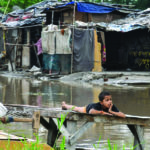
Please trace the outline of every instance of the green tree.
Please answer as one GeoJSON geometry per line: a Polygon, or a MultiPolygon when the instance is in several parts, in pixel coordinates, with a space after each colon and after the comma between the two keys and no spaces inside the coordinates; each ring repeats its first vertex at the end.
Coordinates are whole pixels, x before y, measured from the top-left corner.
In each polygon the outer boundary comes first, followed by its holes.
{"type": "MultiPolygon", "coordinates": [[[[10,1],[8,8],[7,7],[7,3],[8,5],[9,0],[0,0],[0,12],[4,13],[5,9],[6,10],[6,13],[11,12],[13,7],[14,6],[16,5],[23,9],[27,8],[27,7],[39,2],[44,1],[42,0],[10,0],[10,1]],[[7,11],[6,9],[7,8],[7,11]]],[[[90,2],[94,1],[92,2],[106,2],[120,4],[134,4],[136,8],[142,9],[146,9],[146,8],[150,7],[150,0],[110,0],[112,1],[108,0],[90,0],[91,1],[90,2]]],[[[88,0],[86,0],[84,1],[90,1],[88,0]]]]}
{"type": "Polygon", "coordinates": [[[150,7],[150,0],[138,0],[136,4],[136,8],[142,9],[146,9],[146,8],[150,7]]]}
{"type": "MultiPolygon", "coordinates": [[[[149,7],[150,7],[150,0],[113,0],[110,2],[120,4],[125,4],[129,5],[130,4],[134,4],[135,6],[135,8],[141,9],[145,9],[149,7]]],[[[106,0],[106,1],[107,1],[108,0],[106,0]]]]}
{"type": "Polygon", "coordinates": [[[42,1],[44,0],[10,0],[10,3],[9,2],[9,0],[0,0],[0,11],[3,12],[4,12],[7,7],[7,12],[13,11],[12,10],[13,6],[17,5],[18,6],[22,8],[23,9],[27,8],[29,6],[42,1]],[[8,2],[9,3],[8,9],[7,6],[8,2]]]}

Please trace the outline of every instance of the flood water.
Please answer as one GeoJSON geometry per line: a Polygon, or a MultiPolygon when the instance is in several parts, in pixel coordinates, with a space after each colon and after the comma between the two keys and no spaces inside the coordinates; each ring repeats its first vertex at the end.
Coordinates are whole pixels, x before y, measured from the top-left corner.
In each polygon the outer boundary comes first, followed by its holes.
{"type": "MultiPolygon", "coordinates": [[[[56,80],[46,81],[40,81],[35,79],[15,78],[0,76],[0,101],[5,104],[23,104],[39,106],[44,107],[61,107],[61,102],[65,101],[70,104],[81,106],[85,106],[89,103],[98,101],[98,94],[103,90],[107,90],[112,94],[113,102],[119,109],[121,111],[127,114],[143,116],[150,116],[150,85],[145,85],[147,86],[142,85],[129,87],[125,86],[126,87],[119,87],[104,85],[106,86],[94,86],[87,84],[68,84],[62,83],[56,80]]],[[[99,140],[99,137],[101,137],[100,142],[100,150],[105,150],[109,139],[112,145],[116,144],[122,150],[124,144],[127,150],[132,146],[133,141],[133,137],[126,125],[116,125],[104,124],[100,123],[98,124],[94,124],[92,128],[89,129],[87,133],[86,133],[78,140],[77,147],[84,149],[94,149],[92,144],[96,144],[99,140]]],[[[31,136],[31,128],[32,130],[31,124],[14,123],[5,126],[12,130],[16,130],[21,129],[17,133],[15,132],[12,134],[24,134],[27,136],[31,136]]],[[[145,134],[146,150],[150,150],[150,128],[145,128],[145,134]]],[[[46,134],[45,129],[44,131],[42,127],[40,135],[45,142],[46,134]]]]}

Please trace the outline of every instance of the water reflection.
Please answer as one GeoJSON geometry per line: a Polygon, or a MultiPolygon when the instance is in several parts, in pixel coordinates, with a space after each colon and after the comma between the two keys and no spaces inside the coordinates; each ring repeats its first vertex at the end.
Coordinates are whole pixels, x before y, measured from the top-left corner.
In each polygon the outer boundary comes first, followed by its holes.
{"type": "MultiPolygon", "coordinates": [[[[110,86],[104,86],[98,87],[86,84],[69,84],[61,83],[57,81],[44,81],[44,82],[33,79],[27,79],[0,77],[0,98],[2,103],[7,104],[23,104],[34,105],[42,107],[60,107],[62,101],[66,101],[66,102],[74,105],[83,106],[87,105],[89,103],[98,101],[98,95],[102,90],[106,90],[110,92],[113,96],[113,101],[118,108],[123,112],[127,114],[135,115],[150,116],[150,110],[149,112],[150,104],[150,86],[127,88],[121,88],[110,86]]],[[[86,149],[92,149],[93,145],[98,143],[99,136],[101,137],[100,144],[101,147],[98,149],[106,149],[107,139],[111,139],[110,140],[112,144],[116,144],[120,147],[123,147],[123,145],[126,145],[126,149],[130,149],[133,140],[133,136],[125,125],[114,125],[100,124],[96,124],[88,130],[88,133],[85,133],[80,139],[77,146],[86,149]]],[[[145,137],[146,141],[150,141],[150,129],[145,129],[145,137]]],[[[9,128],[17,129],[17,125],[14,122],[14,126],[9,128]]],[[[30,125],[22,125],[23,129],[26,126],[28,129],[30,125]]],[[[146,146],[149,150],[148,144],[146,146]]],[[[30,133],[27,135],[31,135],[30,133]]]]}

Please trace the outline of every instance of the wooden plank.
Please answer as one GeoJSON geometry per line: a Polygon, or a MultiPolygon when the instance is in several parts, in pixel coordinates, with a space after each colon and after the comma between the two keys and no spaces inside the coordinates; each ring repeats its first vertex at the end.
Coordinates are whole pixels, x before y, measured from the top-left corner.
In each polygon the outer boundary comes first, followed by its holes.
{"type": "Polygon", "coordinates": [[[67,129],[70,134],[73,134],[77,129],[77,121],[67,121],[67,129]]]}
{"type": "Polygon", "coordinates": [[[144,142],[145,144],[144,139],[144,127],[143,126],[135,125],[128,125],[128,126],[134,137],[134,145],[133,146],[135,147],[134,150],[144,150],[144,142]]]}
{"type": "Polygon", "coordinates": [[[50,124],[42,117],[40,117],[40,122],[48,131],[51,127],[50,124]]]}
{"type": "MultiPolygon", "coordinates": [[[[64,125],[62,125],[61,129],[60,127],[60,132],[64,135],[66,140],[68,141],[70,136],[70,133],[69,133],[64,125]]],[[[57,126],[58,128],[58,123],[56,118],[53,118],[53,120],[57,126]]]]}
{"type": "Polygon", "coordinates": [[[144,142],[145,144],[144,137],[144,127],[142,126],[138,126],[136,125],[135,127],[137,132],[138,138],[139,136],[139,141],[135,138],[134,142],[134,146],[136,146],[135,150],[144,150],[144,142]]]}
{"type": "Polygon", "coordinates": [[[134,117],[130,117],[122,118],[115,116],[99,115],[84,114],[80,113],[73,112],[63,111],[45,111],[41,110],[41,116],[48,117],[57,118],[61,118],[61,114],[66,114],[68,113],[68,115],[66,117],[67,120],[71,120],[78,121],[83,120],[81,121],[86,121],[99,123],[99,122],[103,123],[120,124],[132,124],[149,126],[150,124],[150,118],[148,117],[143,118],[137,117],[139,118],[134,117]]]}
{"type": "Polygon", "coordinates": [[[150,124],[150,117],[135,116],[127,115],[126,114],[126,118],[120,118],[115,116],[111,116],[95,115],[85,114],[79,113],[75,113],[77,112],[66,110],[68,111],[63,110],[60,108],[42,108],[38,107],[26,106],[21,105],[21,107],[16,105],[12,106],[9,105],[7,108],[11,111],[20,111],[27,112],[25,111],[32,112],[34,110],[40,110],[41,114],[41,116],[49,118],[51,117],[54,118],[61,118],[61,114],[68,114],[66,118],[68,120],[77,121],[84,120],[82,121],[99,122],[105,123],[120,124],[131,124],[144,125],[149,126],[150,124]]]}
{"type": "Polygon", "coordinates": [[[53,147],[56,143],[55,144],[57,137],[58,139],[61,134],[58,129],[52,118],[49,118],[49,127],[47,140],[47,144],[53,147]]]}
{"type": "Polygon", "coordinates": [[[91,127],[94,123],[92,122],[87,122],[83,124],[80,129],[79,129],[71,136],[69,141],[70,145],[72,145],[86,132],[84,131],[88,131],[86,130],[91,127]]]}
{"type": "Polygon", "coordinates": [[[0,143],[0,149],[3,150],[20,150],[29,149],[44,150],[54,150],[53,148],[44,143],[41,143],[35,145],[37,146],[33,148],[33,142],[27,142],[17,141],[9,140],[9,143],[8,140],[1,140],[0,143]]]}
{"type": "Polygon", "coordinates": [[[33,141],[32,142],[35,140],[31,139],[30,139],[18,136],[14,135],[9,133],[9,134],[1,130],[0,131],[0,139],[3,140],[15,140],[15,141],[19,140],[17,141],[22,140],[31,141],[29,142],[33,141]]]}
{"type": "MultiPolygon", "coordinates": [[[[73,134],[77,131],[77,121],[71,121],[67,120],[67,128],[66,126],[68,133],[69,131],[70,136],[73,134]]],[[[70,137],[69,138],[69,139],[66,144],[66,149],[70,150],[68,149],[72,150],[75,150],[76,145],[74,144],[76,143],[70,143],[70,137]]]]}
{"type": "MultiPolygon", "coordinates": [[[[69,146],[69,148],[75,149],[73,144],[74,144],[81,135],[94,123],[101,123],[120,124],[127,124],[134,136],[134,146],[136,146],[135,150],[144,150],[144,143],[143,145],[144,139],[144,127],[142,126],[149,126],[150,124],[150,117],[135,116],[127,115],[126,114],[126,118],[122,118],[115,116],[99,115],[95,115],[79,113],[69,110],[65,111],[60,108],[46,108],[32,107],[28,107],[20,106],[22,107],[17,106],[13,106],[16,110],[20,109],[25,111],[31,109],[31,111],[34,110],[39,110],[40,112],[39,118],[41,118],[41,123],[47,130],[48,128],[48,138],[47,143],[52,146],[54,145],[56,140],[60,135],[62,133],[66,138],[67,142],[67,146],[69,146]],[[65,124],[67,121],[67,124],[62,126],[59,133],[58,127],[58,123],[56,118],[61,118],[62,114],[66,115],[66,119],[65,124]],[[86,122],[80,129],[75,132],[76,128],[76,125],[77,121],[81,121],[81,120],[86,122]],[[44,118],[44,117],[49,118],[49,124],[44,118]]],[[[40,127],[38,125],[37,123],[36,129],[40,127]]]]}

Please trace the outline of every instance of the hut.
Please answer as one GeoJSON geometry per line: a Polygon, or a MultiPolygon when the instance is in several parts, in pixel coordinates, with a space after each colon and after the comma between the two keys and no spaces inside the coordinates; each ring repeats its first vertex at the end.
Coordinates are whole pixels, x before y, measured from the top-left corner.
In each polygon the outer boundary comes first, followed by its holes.
{"type": "Polygon", "coordinates": [[[34,66],[40,67],[43,72],[50,73],[68,74],[73,72],[86,71],[102,71],[102,67],[115,69],[115,67],[112,67],[113,63],[109,59],[109,57],[112,61],[111,54],[112,50],[109,49],[109,45],[108,41],[112,34],[108,35],[105,29],[106,29],[111,22],[126,17],[130,13],[134,11],[132,10],[111,5],[81,2],[60,2],[47,0],[36,4],[29,7],[24,10],[19,10],[9,13],[5,17],[2,21],[0,31],[2,35],[0,38],[1,45],[0,50],[7,54],[8,63],[9,69],[13,71],[17,69],[28,69],[34,66]],[[40,37],[43,51],[42,55],[38,55],[36,49],[34,45],[40,37]],[[53,31],[54,34],[51,32],[53,27],[57,27],[57,31],[53,31]],[[108,48],[106,53],[106,42],[108,48]],[[106,55],[107,53],[107,63],[106,60],[106,55]],[[78,37],[79,34],[83,36],[78,37]]]}
{"type": "Polygon", "coordinates": [[[150,66],[150,42],[149,25],[150,27],[149,21],[150,13],[150,9],[146,9],[146,10],[133,13],[127,16],[126,18],[113,21],[108,24],[104,23],[97,23],[97,27],[102,30],[103,30],[105,34],[106,48],[107,50],[106,55],[106,59],[105,68],[108,70],[113,70],[134,71],[149,71],[150,69],[149,64],[150,66]]]}
{"type": "Polygon", "coordinates": [[[11,71],[15,71],[16,69],[20,70],[24,69],[28,69],[35,65],[35,66],[40,67],[41,67],[39,61],[34,44],[35,43],[37,42],[37,38],[40,38],[42,29],[43,23],[45,19],[45,14],[42,14],[43,10],[48,6],[46,5],[51,5],[55,4],[48,0],[45,1],[41,2],[31,6],[25,9],[20,9],[7,14],[2,20],[0,24],[0,31],[2,36],[0,38],[1,45],[0,50],[2,51],[0,52],[5,51],[7,56],[8,62],[8,70],[11,71]]]}
{"type": "MultiPolygon", "coordinates": [[[[83,2],[75,2],[73,1],[66,4],[53,7],[53,8],[49,7],[44,10],[44,13],[46,13],[46,23],[47,25],[52,24],[57,25],[59,29],[70,28],[71,28],[72,34],[72,41],[73,43],[71,49],[72,47],[72,57],[69,57],[70,60],[66,62],[71,62],[71,67],[72,71],[70,72],[87,71],[102,71],[102,67],[101,63],[105,56],[100,54],[105,50],[105,43],[104,32],[102,32],[98,31],[96,26],[95,25],[96,23],[101,22],[108,23],[112,21],[117,19],[124,18],[131,12],[134,10],[130,10],[125,8],[121,8],[117,6],[102,4],[91,3],[83,2]],[[76,37],[76,32],[78,35],[79,31],[79,30],[83,32],[83,31],[86,32],[87,30],[91,32],[91,30],[95,31],[93,38],[89,35],[85,37],[89,37],[88,39],[84,40],[84,36],[79,40],[75,39],[76,37]],[[76,50],[78,43],[80,43],[80,47],[83,47],[77,51],[76,50]],[[90,49],[88,52],[87,47],[91,47],[89,48],[92,49],[93,53],[91,53],[90,49]],[[82,22],[82,25],[77,27],[77,24],[82,22]],[[93,39],[93,42],[88,41],[89,38],[93,39]],[[86,47],[84,46],[88,44],[90,43],[91,44],[86,47]],[[86,55],[86,60],[85,58],[86,55]]],[[[67,56],[66,54],[65,57],[67,56]]]]}

